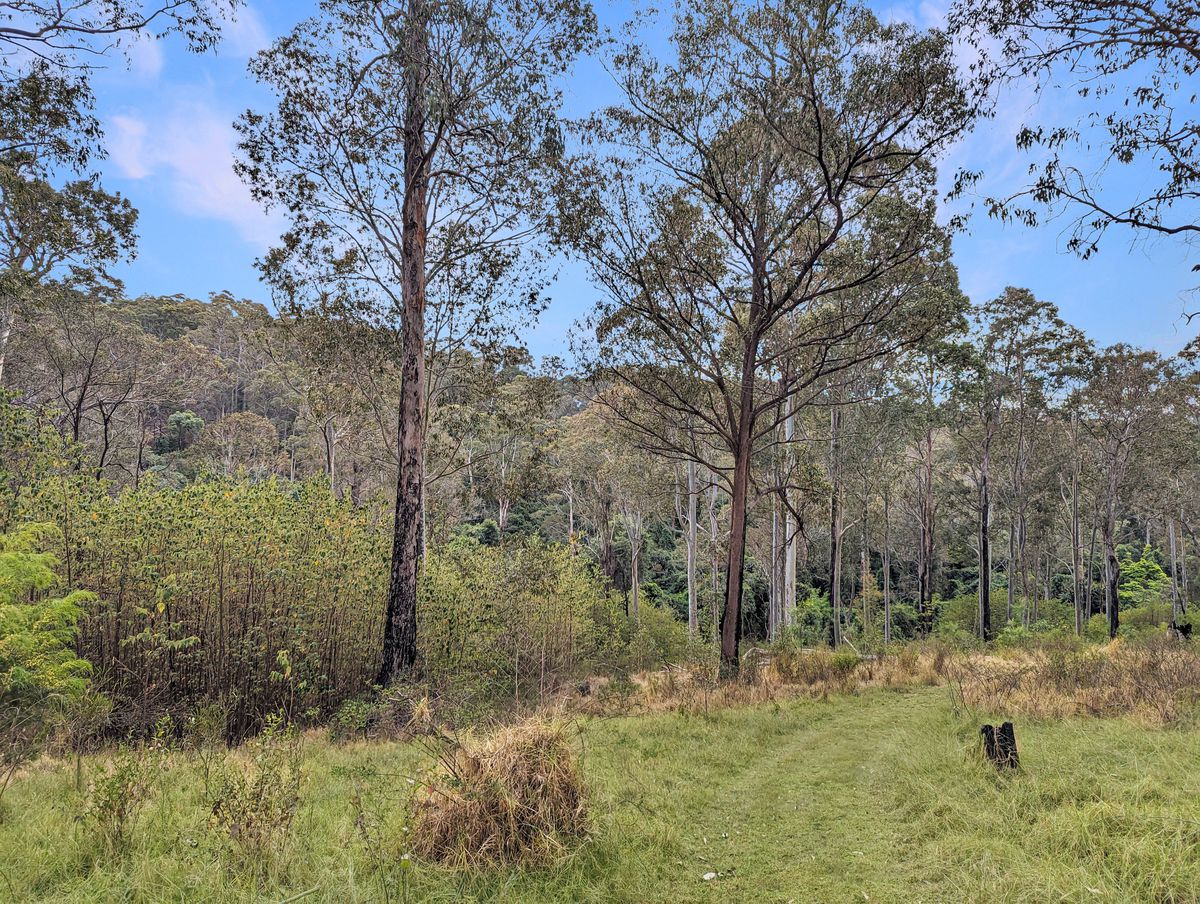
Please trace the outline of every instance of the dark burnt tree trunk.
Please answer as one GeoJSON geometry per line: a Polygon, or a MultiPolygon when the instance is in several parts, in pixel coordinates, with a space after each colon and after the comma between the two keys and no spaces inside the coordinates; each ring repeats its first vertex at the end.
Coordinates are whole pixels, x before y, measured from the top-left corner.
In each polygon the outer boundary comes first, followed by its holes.
{"type": "MultiPolygon", "coordinates": [[[[741,632],[740,606],[743,586],[746,543],[746,527],[754,428],[754,384],[758,353],[758,342],[750,339],[745,346],[742,365],[737,437],[735,445],[730,507],[730,533],[727,556],[725,599],[720,626],[721,650],[721,674],[726,675],[736,674],[739,666],[739,648],[741,632]]],[[[756,284],[754,294],[756,299],[751,308],[758,308],[761,289],[756,284]]],[[[751,312],[752,321],[756,318],[757,310],[751,312]]]]}
{"type": "Polygon", "coordinates": [[[402,337],[401,386],[399,408],[399,460],[391,566],[385,617],[383,653],[379,683],[385,685],[414,670],[417,653],[417,604],[419,569],[422,556],[422,533],[424,470],[425,382],[424,324],[426,301],[426,256],[429,172],[424,109],[424,61],[428,32],[427,12],[419,1],[412,6],[407,39],[409,43],[404,140],[405,193],[402,210],[402,239],[403,253],[401,325],[402,337]]]}

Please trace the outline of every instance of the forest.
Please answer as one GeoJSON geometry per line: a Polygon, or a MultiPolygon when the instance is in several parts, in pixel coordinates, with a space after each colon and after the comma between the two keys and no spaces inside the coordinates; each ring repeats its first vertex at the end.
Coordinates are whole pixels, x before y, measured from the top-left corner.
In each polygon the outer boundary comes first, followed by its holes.
{"type": "MultiPolygon", "coordinates": [[[[958,2],[928,26],[843,0],[729,0],[604,12],[581,0],[327,0],[299,14],[246,63],[259,100],[236,120],[233,171],[282,231],[254,265],[261,293],[134,294],[121,276],[138,258],[139,210],[108,187],[101,75],[157,42],[207,56],[252,8],[237,0],[0,0],[0,895],[15,901],[1200,900],[1200,808],[1188,790],[1200,717],[1200,536],[1200,344],[1186,297],[1172,348],[1099,342],[1015,271],[993,297],[969,297],[959,241],[979,219],[1004,222],[1007,236],[1055,222],[1066,255],[1085,261],[1194,244],[1198,185],[1194,111],[1200,8],[1171,0],[958,2]],[[1008,121],[1014,85],[1058,119],[1003,137],[1034,161],[991,198],[987,177],[953,162],[968,137],[1008,121]],[[566,265],[588,275],[560,354],[534,354],[529,338],[566,265]],[[579,114],[572,100],[584,64],[598,61],[617,101],[579,114]],[[995,757],[990,722],[1015,724],[1021,763],[995,757]]],[[[1116,289],[1089,304],[1127,326],[1147,315],[1116,289]]]]}

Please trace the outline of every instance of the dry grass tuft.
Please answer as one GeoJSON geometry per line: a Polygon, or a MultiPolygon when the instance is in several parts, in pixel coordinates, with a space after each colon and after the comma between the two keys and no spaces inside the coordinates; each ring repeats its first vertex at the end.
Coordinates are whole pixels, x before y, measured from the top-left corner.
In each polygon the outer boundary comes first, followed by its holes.
{"type": "Polygon", "coordinates": [[[414,802],[411,842],[414,855],[455,868],[479,871],[503,866],[544,864],[553,860],[587,835],[589,822],[586,797],[571,732],[564,723],[533,719],[503,728],[482,743],[452,741],[440,753],[438,767],[421,788],[414,802]]]}
{"type": "Polygon", "coordinates": [[[1051,719],[1079,715],[1132,717],[1149,725],[1166,725],[1176,722],[1200,704],[1200,653],[1194,646],[1163,634],[1133,643],[1117,641],[1102,647],[1047,649],[1017,652],[1007,657],[977,654],[955,662],[953,683],[960,706],[972,710],[1016,714],[1051,719]]]}

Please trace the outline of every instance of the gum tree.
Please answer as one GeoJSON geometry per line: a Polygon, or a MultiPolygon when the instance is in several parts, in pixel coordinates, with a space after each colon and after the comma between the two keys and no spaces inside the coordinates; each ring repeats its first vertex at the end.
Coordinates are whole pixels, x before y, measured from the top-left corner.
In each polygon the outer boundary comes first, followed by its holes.
{"type": "Polygon", "coordinates": [[[745,6],[707,0],[677,9],[670,37],[673,52],[665,62],[636,41],[618,51],[610,63],[625,100],[589,125],[590,154],[572,169],[562,224],[607,295],[594,313],[595,340],[586,350],[596,375],[636,389],[620,412],[650,451],[700,462],[723,477],[730,496],[730,528],[721,634],[723,670],[737,669],[748,509],[753,489],[752,457],[792,408],[783,401],[812,392],[819,379],[846,369],[863,356],[889,355],[942,313],[921,290],[944,277],[947,233],[936,225],[933,157],[971,125],[972,105],[952,63],[945,35],[880,22],[868,9],[835,0],[777,0],[745,6]]]}
{"type": "Polygon", "coordinates": [[[242,157],[238,170],[260,200],[286,214],[289,229],[260,266],[284,307],[314,308],[342,320],[363,320],[395,334],[401,384],[398,406],[398,465],[393,546],[379,680],[386,684],[415,666],[417,581],[422,549],[427,419],[426,330],[447,316],[483,337],[501,310],[536,306],[538,292],[522,282],[522,249],[533,225],[528,212],[540,210],[538,174],[560,154],[557,80],[593,39],[595,25],[590,6],[579,0],[328,0],[318,16],[303,22],[252,61],[252,74],[278,95],[277,109],[267,115],[248,111],[239,121],[242,157]]]}

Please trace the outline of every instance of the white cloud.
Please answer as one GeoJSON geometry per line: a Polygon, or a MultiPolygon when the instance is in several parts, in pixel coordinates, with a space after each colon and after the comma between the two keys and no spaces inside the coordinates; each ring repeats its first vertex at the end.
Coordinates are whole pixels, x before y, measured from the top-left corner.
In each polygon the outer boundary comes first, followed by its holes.
{"type": "Polygon", "coordinates": [[[236,18],[224,27],[224,42],[235,56],[248,58],[271,44],[271,36],[261,18],[252,6],[248,4],[237,11],[236,18]]]}
{"type": "Polygon", "coordinates": [[[164,61],[162,49],[159,41],[154,36],[143,33],[135,33],[132,39],[124,42],[124,48],[128,58],[130,70],[139,77],[145,79],[156,79],[162,71],[164,61]]]}
{"type": "Polygon", "coordinates": [[[175,105],[164,118],[152,120],[140,115],[120,115],[110,118],[108,148],[112,160],[125,178],[152,181],[162,186],[178,210],[185,215],[224,221],[233,226],[244,240],[264,250],[277,239],[281,231],[281,220],[264,212],[232,169],[236,136],[231,124],[232,115],[217,109],[207,102],[193,100],[175,105]]]}
{"type": "Polygon", "coordinates": [[[106,131],[109,155],[125,177],[132,179],[142,179],[149,175],[150,171],[147,165],[145,143],[146,123],[135,117],[124,115],[112,116],[110,126],[106,131]]]}

